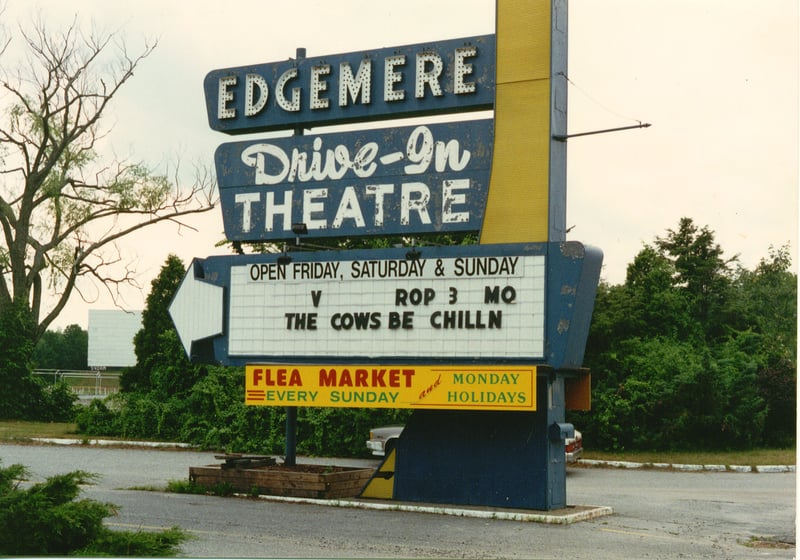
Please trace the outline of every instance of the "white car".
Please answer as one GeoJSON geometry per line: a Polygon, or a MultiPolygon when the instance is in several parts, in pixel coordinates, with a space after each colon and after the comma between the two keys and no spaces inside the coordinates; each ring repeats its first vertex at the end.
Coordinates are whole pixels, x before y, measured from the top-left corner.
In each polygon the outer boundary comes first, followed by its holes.
{"type": "MultiPolygon", "coordinates": [[[[370,430],[370,438],[366,443],[367,448],[376,456],[384,456],[391,452],[396,445],[398,439],[405,426],[384,426],[370,430]]],[[[572,463],[577,462],[583,455],[582,434],[577,430],[575,430],[575,437],[565,439],[565,459],[566,463],[572,463]]]]}

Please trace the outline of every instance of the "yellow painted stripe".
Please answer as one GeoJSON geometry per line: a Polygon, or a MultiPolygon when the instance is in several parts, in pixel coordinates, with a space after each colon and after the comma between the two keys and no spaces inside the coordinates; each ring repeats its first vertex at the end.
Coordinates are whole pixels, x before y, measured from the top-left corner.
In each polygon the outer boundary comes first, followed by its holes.
{"type": "Polygon", "coordinates": [[[497,0],[495,135],[490,185],[483,228],[480,243],[548,242],[550,115],[550,90],[551,0],[497,0]]]}

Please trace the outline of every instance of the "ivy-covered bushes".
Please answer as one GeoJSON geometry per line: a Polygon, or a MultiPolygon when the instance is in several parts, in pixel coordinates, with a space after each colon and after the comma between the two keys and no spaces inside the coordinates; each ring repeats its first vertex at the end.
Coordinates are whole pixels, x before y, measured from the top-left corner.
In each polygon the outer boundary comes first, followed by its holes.
{"type": "Polygon", "coordinates": [[[592,411],[570,414],[570,419],[582,431],[586,447],[611,450],[716,449],[742,449],[763,446],[794,446],[796,421],[797,277],[790,270],[789,248],[772,249],[752,272],[736,265],[736,258],[724,259],[710,229],[697,227],[689,218],[683,218],[676,230],[644,247],[628,267],[626,281],[621,286],[600,283],[584,363],[592,372],[592,411]]]}

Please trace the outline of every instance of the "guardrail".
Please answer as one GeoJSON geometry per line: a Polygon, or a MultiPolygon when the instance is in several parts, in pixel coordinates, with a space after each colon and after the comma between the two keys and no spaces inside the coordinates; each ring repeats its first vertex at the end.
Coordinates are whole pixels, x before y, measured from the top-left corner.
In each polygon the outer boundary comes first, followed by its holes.
{"type": "Polygon", "coordinates": [[[120,374],[101,371],[75,370],[43,369],[39,369],[32,372],[35,375],[51,378],[53,383],[61,381],[65,382],[75,394],[82,398],[101,398],[119,391],[119,384],[120,374]]]}

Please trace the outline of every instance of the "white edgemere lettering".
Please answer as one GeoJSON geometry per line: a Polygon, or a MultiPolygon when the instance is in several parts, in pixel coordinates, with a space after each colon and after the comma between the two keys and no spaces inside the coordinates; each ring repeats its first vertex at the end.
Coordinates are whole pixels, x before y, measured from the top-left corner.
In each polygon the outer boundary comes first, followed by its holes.
{"type": "Polygon", "coordinates": [[[456,48],[454,55],[455,68],[454,73],[454,85],[453,90],[456,95],[474,93],[476,90],[476,84],[473,82],[465,82],[463,77],[473,74],[474,69],[472,64],[465,62],[466,58],[477,56],[477,46],[456,48]]]}
{"type": "Polygon", "coordinates": [[[236,112],[234,108],[228,108],[226,104],[234,100],[234,93],[229,88],[236,85],[237,81],[237,76],[227,76],[229,77],[220,78],[219,83],[218,100],[218,119],[220,120],[234,118],[236,117],[236,112]]]}
{"type": "Polygon", "coordinates": [[[395,90],[394,88],[395,84],[403,80],[403,75],[400,71],[395,71],[395,67],[405,65],[406,61],[405,55],[397,55],[385,58],[384,75],[384,102],[399,101],[405,99],[405,89],[395,90]]]}
{"type": "Polygon", "coordinates": [[[354,104],[361,94],[361,104],[366,105],[370,104],[371,100],[371,86],[372,62],[369,58],[365,58],[361,62],[354,78],[349,62],[340,62],[339,81],[339,106],[344,107],[348,105],[348,99],[351,99],[354,104]]]}
{"type": "Polygon", "coordinates": [[[416,76],[415,97],[419,99],[424,98],[425,94],[425,85],[428,84],[434,96],[442,96],[443,94],[439,80],[441,76],[444,66],[441,56],[435,52],[427,52],[423,53],[418,53],[416,57],[416,76]],[[426,69],[430,64],[430,70],[426,69]]]}
{"type": "Polygon", "coordinates": [[[261,112],[266,105],[268,98],[269,86],[266,80],[261,76],[257,74],[246,74],[245,115],[249,117],[254,116],[261,112]],[[258,99],[255,98],[255,90],[257,89],[259,93],[258,99]]]}
{"type": "Polygon", "coordinates": [[[277,105],[286,112],[299,112],[301,107],[301,88],[297,87],[293,88],[290,100],[286,98],[285,93],[286,84],[289,80],[297,78],[298,74],[298,67],[292,67],[283,72],[279,78],[275,87],[275,94],[277,105]]]}
{"type": "MultiPolygon", "coordinates": [[[[407,69],[407,54],[394,54],[377,61],[365,54],[358,64],[358,68],[354,75],[350,61],[339,61],[335,68],[330,64],[322,63],[304,68],[301,77],[300,66],[294,65],[283,71],[276,79],[273,88],[276,108],[291,113],[301,112],[304,88],[308,92],[308,110],[315,111],[330,109],[331,101],[325,94],[331,90],[329,80],[333,83],[332,93],[339,96],[337,102],[340,108],[357,105],[371,105],[373,65],[383,63],[383,103],[400,102],[406,100],[406,90],[401,84],[411,84],[411,68],[407,69]],[[289,81],[303,79],[305,87],[297,86],[289,89],[289,81]]],[[[435,98],[446,94],[442,81],[452,80],[452,95],[473,95],[477,89],[477,83],[466,80],[475,74],[474,64],[468,61],[478,55],[478,46],[471,45],[455,48],[452,52],[452,67],[445,68],[446,57],[434,50],[427,49],[414,54],[414,97],[419,100],[426,97],[426,87],[435,98]]],[[[270,84],[266,76],[252,72],[239,75],[233,74],[218,78],[217,118],[221,120],[237,118],[237,107],[241,108],[246,117],[255,117],[266,110],[270,84]],[[241,96],[234,95],[240,79],[244,82],[245,94],[241,96]]]]}
{"type": "Polygon", "coordinates": [[[329,106],[329,98],[320,98],[320,93],[327,91],[328,87],[327,82],[322,77],[330,74],[331,68],[329,64],[318,66],[313,66],[311,72],[311,84],[310,109],[327,109],[329,106]]]}

